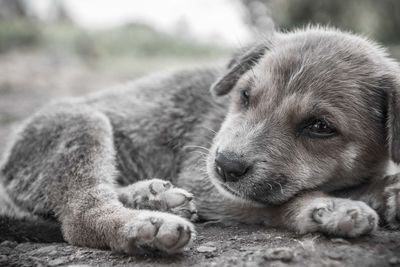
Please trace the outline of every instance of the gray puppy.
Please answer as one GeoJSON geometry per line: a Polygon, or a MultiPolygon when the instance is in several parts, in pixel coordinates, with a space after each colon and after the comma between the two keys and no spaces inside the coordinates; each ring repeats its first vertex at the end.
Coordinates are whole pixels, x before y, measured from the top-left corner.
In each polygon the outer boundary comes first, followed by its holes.
{"type": "Polygon", "coordinates": [[[12,210],[16,218],[46,218],[60,223],[64,239],[75,245],[110,249],[130,254],[142,249],[154,249],[174,253],[186,246],[194,236],[194,226],[188,221],[199,217],[204,220],[233,220],[249,223],[264,223],[270,226],[282,225],[300,233],[318,232],[347,237],[354,237],[369,233],[378,227],[378,212],[383,222],[394,228],[398,228],[400,176],[384,176],[389,160],[400,163],[400,68],[380,47],[364,38],[330,29],[309,28],[284,34],[278,33],[238,54],[226,68],[205,68],[146,78],[123,87],[80,98],[58,101],[44,108],[24,123],[9,146],[2,163],[0,177],[7,195],[3,209],[8,211],[8,221],[12,210]]]}

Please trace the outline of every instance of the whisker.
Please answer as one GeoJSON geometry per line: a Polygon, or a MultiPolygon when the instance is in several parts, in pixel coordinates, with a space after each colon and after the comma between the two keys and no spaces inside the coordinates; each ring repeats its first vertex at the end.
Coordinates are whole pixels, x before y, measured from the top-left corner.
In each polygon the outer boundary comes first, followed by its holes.
{"type": "Polygon", "coordinates": [[[274,181],[274,183],[279,185],[281,192],[282,196],[284,194],[283,191],[282,185],[278,182],[274,181]]]}
{"type": "Polygon", "coordinates": [[[218,133],[214,130],[205,126],[201,126],[204,128],[210,131],[215,134],[216,134],[218,133]]]}
{"type": "Polygon", "coordinates": [[[210,149],[207,148],[202,146],[191,145],[187,145],[187,146],[182,147],[185,148],[198,148],[203,149],[209,152],[210,152],[210,149]]]}
{"type": "Polygon", "coordinates": [[[273,190],[273,186],[269,183],[266,184],[269,186],[271,191],[273,190]]]}
{"type": "Polygon", "coordinates": [[[209,155],[208,154],[204,152],[198,151],[191,151],[188,153],[196,153],[201,155],[205,157],[209,155]]]}

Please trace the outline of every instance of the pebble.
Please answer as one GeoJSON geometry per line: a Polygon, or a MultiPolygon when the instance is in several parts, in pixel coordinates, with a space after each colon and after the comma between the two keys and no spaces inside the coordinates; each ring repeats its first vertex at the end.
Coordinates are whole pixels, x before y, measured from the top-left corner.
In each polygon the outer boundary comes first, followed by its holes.
{"type": "Polygon", "coordinates": [[[400,259],[397,257],[391,257],[389,260],[389,264],[392,265],[400,264],[400,259]]]}
{"type": "Polygon", "coordinates": [[[324,253],[326,257],[330,258],[331,259],[339,261],[343,260],[343,258],[344,258],[342,254],[337,252],[331,251],[333,252],[328,252],[324,253]]]}
{"type": "Polygon", "coordinates": [[[53,254],[57,253],[57,246],[55,245],[51,245],[49,246],[45,246],[32,251],[31,253],[35,255],[40,254],[55,255],[53,254]]]}
{"type": "Polygon", "coordinates": [[[67,262],[68,262],[68,258],[63,257],[65,258],[60,258],[52,260],[51,260],[47,263],[51,266],[55,266],[59,265],[64,264],[67,262]]]}
{"type": "Polygon", "coordinates": [[[216,247],[214,246],[207,246],[201,245],[203,246],[199,246],[197,249],[198,252],[203,253],[210,253],[216,251],[216,247]]]}
{"type": "Polygon", "coordinates": [[[291,261],[293,258],[293,251],[290,249],[286,247],[281,247],[283,248],[273,248],[267,249],[263,255],[262,255],[264,259],[269,260],[278,260],[282,261],[287,262],[291,261]]]}

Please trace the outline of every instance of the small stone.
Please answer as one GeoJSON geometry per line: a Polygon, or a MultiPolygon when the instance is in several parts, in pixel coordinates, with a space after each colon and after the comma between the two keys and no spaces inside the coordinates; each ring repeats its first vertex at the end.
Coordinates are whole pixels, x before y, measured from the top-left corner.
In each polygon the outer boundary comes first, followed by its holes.
{"type": "Polygon", "coordinates": [[[216,251],[216,247],[212,246],[207,246],[201,245],[203,246],[199,246],[197,249],[198,252],[203,253],[210,253],[216,251]]]}
{"type": "Polygon", "coordinates": [[[284,247],[280,248],[273,248],[266,250],[264,254],[263,253],[263,258],[267,260],[279,260],[284,262],[288,262],[292,260],[293,258],[293,251],[288,248],[284,247]]]}
{"type": "Polygon", "coordinates": [[[400,259],[397,257],[391,257],[389,260],[389,264],[391,265],[395,265],[400,263],[400,259]]]}
{"type": "Polygon", "coordinates": [[[51,260],[47,263],[51,266],[55,266],[60,265],[67,263],[68,259],[66,258],[59,258],[57,259],[51,260]]]}
{"type": "Polygon", "coordinates": [[[334,260],[341,261],[343,259],[343,255],[340,253],[334,252],[334,251],[332,252],[328,252],[324,253],[326,256],[327,257],[334,260]]]}
{"type": "Polygon", "coordinates": [[[331,242],[339,244],[344,244],[349,245],[352,243],[350,242],[349,241],[342,238],[333,238],[329,240],[331,241],[331,242]]]}
{"type": "Polygon", "coordinates": [[[47,246],[44,246],[34,250],[31,253],[34,255],[50,255],[52,252],[53,254],[51,255],[54,255],[53,251],[54,252],[55,250],[57,253],[57,246],[55,245],[51,245],[47,246]]]}

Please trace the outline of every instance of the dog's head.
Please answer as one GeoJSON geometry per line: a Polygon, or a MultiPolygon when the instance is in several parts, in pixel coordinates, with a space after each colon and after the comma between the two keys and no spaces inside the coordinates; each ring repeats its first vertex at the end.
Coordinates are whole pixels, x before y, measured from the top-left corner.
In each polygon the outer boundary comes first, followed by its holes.
{"type": "Polygon", "coordinates": [[[306,30],[283,34],[277,33],[266,42],[257,44],[232,60],[226,73],[212,87],[213,95],[224,96],[231,102],[227,116],[215,138],[207,160],[207,169],[211,178],[221,191],[233,196],[264,204],[281,204],[301,191],[317,189],[329,191],[355,185],[382,173],[389,158],[400,163],[400,71],[397,63],[388,58],[381,47],[363,38],[331,29],[311,28],[306,30]]]}

